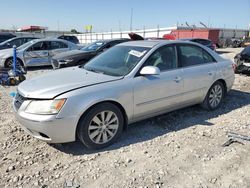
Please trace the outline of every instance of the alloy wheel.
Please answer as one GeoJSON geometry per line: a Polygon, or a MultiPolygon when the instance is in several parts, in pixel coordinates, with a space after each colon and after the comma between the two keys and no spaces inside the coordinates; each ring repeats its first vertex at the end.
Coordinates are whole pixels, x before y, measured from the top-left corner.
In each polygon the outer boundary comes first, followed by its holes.
{"type": "Polygon", "coordinates": [[[223,95],[223,90],[221,86],[222,85],[216,84],[211,90],[209,96],[209,105],[210,103],[211,107],[216,108],[220,103],[222,99],[223,95]]]}
{"type": "Polygon", "coordinates": [[[119,127],[119,121],[117,116],[114,112],[110,111],[102,111],[94,116],[90,122],[89,126],[88,127],[88,133],[89,137],[94,143],[99,144],[104,144],[110,141],[116,134],[119,127]]]}

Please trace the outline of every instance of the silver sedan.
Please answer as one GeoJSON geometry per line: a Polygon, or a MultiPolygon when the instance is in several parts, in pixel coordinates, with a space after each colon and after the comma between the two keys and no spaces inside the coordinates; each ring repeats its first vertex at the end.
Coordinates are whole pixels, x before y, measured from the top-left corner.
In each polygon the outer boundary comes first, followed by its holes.
{"type": "MultiPolygon", "coordinates": [[[[51,60],[52,56],[56,55],[56,54],[79,48],[80,47],[68,41],[63,40],[59,39],[36,39],[24,44],[17,48],[17,61],[20,65],[25,67],[38,66],[51,65],[51,60]]],[[[13,49],[8,49],[4,50],[0,50],[0,67],[10,68],[12,66],[13,56],[13,49]]]]}
{"type": "Polygon", "coordinates": [[[224,59],[208,48],[191,42],[177,41],[135,41],[120,44],[110,49],[98,56],[82,67],[75,67],[58,70],[42,76],[25,81],[19,85],[16,96],[13,103],[17,118],[27,132],[37,138],[47,142],[59,143],[75,141],[77,136],[83,144],[90,148],[101,148],[109,145],[119,138],[123,130],[128,124],[188,106],[196,104],[201,104],[206,110],[213,110],[219,107],[227,93],[232,87],[234,80],[233,62],[224,59]]]}

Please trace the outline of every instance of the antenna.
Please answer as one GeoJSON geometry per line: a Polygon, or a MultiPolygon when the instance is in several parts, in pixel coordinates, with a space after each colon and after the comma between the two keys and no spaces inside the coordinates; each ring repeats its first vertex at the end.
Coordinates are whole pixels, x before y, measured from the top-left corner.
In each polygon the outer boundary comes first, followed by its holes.
{"type": "Polygon", "coordinates": [[[200,21],[199,23],[206,28],[208,28],[204,23],[200,21]]]}
{"type": "Polygon", "coordinates": [[[185,21],[186,27],[187,25],[190,29],[190,25],[186,22],[185,21]]]}

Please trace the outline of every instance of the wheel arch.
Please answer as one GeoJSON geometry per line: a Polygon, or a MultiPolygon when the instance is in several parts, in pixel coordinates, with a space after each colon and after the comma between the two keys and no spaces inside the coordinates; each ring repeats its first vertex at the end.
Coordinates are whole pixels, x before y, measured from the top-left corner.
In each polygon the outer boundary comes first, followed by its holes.
{"type": "MultiPolygon", "coordinates": [[[[6,69],[6,64],[8,60],[13,59],[13,56],[11,56],[7,58],[6,59],[4,62],[4,66],[6,69]]],[[[25,66],[23,60],[21,58],[17,57],[17,60],[19,60],[21,64],[21,66],[25,66]]]]}
{"type": "Polygon", "coordinates": [[[224,95],[225,94],[227,93],[227,85],[225,80],[221,78],[221,79],[216,80],[213,84],[217,82],[221,82],[223,84],[225,91],[224,95]]]}
{"type": "Polygon", "coordinates": [[[77,140],[77,132],[79,125],[79,124],[81,120],[90,110],[96,106],[101,104],[104,103],[110,103],[118,107],[121,111],[123,115],[124,121],[124,125],[123,130],[126,130],[128,126],[128,117],[124,107],[118,102],[113,100],[105,100],[103,101],[97,102],[93,104],[86,110],[82,113],[77,123],[77,126],[75,132],[75,137],[77,140]]]}

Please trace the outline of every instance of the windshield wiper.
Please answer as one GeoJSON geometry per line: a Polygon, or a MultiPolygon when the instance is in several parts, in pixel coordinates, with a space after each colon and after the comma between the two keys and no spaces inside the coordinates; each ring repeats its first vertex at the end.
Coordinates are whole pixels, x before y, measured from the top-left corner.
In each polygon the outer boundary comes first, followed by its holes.
{"type": "Polygon", "coordinates": [[[98,73],[104,74],[104,72],[91,68],[88,68],[88,69],[84,67],[85,70],[93,72],[98,73]]]}

